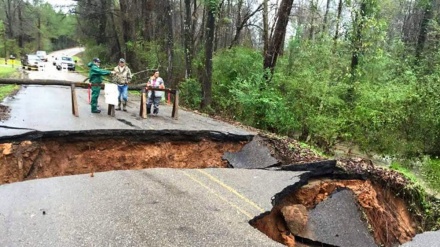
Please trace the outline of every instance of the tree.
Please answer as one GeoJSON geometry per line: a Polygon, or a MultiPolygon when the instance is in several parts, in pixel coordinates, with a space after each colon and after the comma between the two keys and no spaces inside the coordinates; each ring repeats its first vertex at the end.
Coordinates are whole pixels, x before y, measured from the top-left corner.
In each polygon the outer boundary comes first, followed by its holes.
{"type": "Polygon", "coordinates": [[[184,43],[185,65],[185,78],[190,78],[192,74],[192,66],[193,46],[193,42],[194,30],[191,21],[191,15],[192,17],[191,10],[191,0],[185,0],[185,7],[184,28],[184,43]]]}
{"type": "Polygon", "coordinates": [[[218,9],[218,5],[217,0],[207,0],[206,4],[207,14],[206,29],[205,52],[205,67],[202,84],[202,94],[201,109],[209,107],[212,101],[212,61],[214,44],[215,24],[215,16],[218,9]]]}
{"type": "Polygon", "coordinates": [[[274,32],[269,42],[267,51],[264,55],[264,60],[263,65],[264,69],[269,69],[272,74],[273,74],[277,61],[278,55],[282,52],[283,46],[283,42],[285,38],[286,32],[286,28],[289,20],[289,16],[292,8],[293,0],[282,0],[277,14],[277,18],[274,32]]]}

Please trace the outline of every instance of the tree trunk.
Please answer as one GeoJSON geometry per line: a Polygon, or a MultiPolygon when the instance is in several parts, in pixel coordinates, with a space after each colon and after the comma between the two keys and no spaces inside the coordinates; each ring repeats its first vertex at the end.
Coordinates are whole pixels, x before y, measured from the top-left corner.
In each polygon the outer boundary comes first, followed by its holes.
{"type": "MultiPolygon", "coordinates": [[[[264,69],[270,69],[271,74],[273,74],[276,64],[278,55],[282,52],[283,47],[283,43],[286,32],[286,30],[289,19],[290,12],[292,8],[293,0],[282,0],[280,7],[277,14],[277,19],[274,32],[272,37],[269,43],[267,53],[265,54],[263,66],[264,66],[264,69]]],[[[265,79],[269,79],[268,77],[265,79]]]]}
{"type": "Polygon", "coordinates": [[[364,27],[365,19],[367,11],[367,6],[365,2],[365,0],[363,0],[360,7],[360,11],[356,13],[355,17],[354,26],[354,36],[352,40],[352,44],[353,48],[351,62],[351,73],[352,77],[351,77],[353,81],[356,80],[356,72],[359,62],[359,56],[361,55],[362,51],[362,32],[364,27]]]}
{"type": "Polygon", "coordinates": [[[264,0],[263,3],[263,55],[266,56],[268,50],[269,36],[268,17],[268,0],[264,0]]]}
{"type": "Polygon", "coordinates": [[[327,30],[328,22],[327,24],[328,20],[328,17],[330,5],[331,0],[327,0],[325,12],[323,20],[322,31],[322,35],[320,36],[324,35],[327,30]]]}
{"type": "Polygon", "coordinates": [[[205,69],[203,78],[202,89],[202,95],[201,108],[203,109],[209,107],[212,101],[212,67],[213,47],[214,43],[215,25],[215,12],[216,10],[214,6],[208,5],[207,10],[206,32],[205,53],[205,69]]]}
{"type": "MultiPolygon", "coordinates": [[[[107,43],[106,31],[107,29],[107,16],[105,12],[103,11],[104,12],[100,13],[100,17],[98,23],[97,23],[99,31],[96,39],[98,45],[103,44],[101,45],[106,45],[107,43]]],[[[100,0],[101,4],[101,9],[105,10],[109,9],[108,8],[107,0],[100,0]]],[[[124,0],[120,0],[122,1],[124,0]]]]}
{"type": "Polygon", "coordinates": [[[126,44],[129,42],[133,43],[136,41],[135,38],[135,32],[134,28],[135,24],[133,20],[133,14],[131,6],[131,1],[127,0],[120,0],[121,18],[122,23],[123,39],[123,49],[122,49],[125,53],[125,57],[128,62],[132,62],[131,63],[135,70],[137,67],[135,53],[132,48],[128,49],[126,44]]]}
{"type": "Polygon", "coordinates": [[[41,15],[39,11],[37,14],[38,15],[37,18],[37,42],[38,48],[36,49],[41,50],[42,50],[42,43],[41,26],[41,15]]]}
{"type": "Polygon", "coordinates": [[[23,30],[24,25],[23,24],[24,22],[22,12],[23,14],[23,2],[21,1],[20,0],[18,10],[19,28],[18,45],[20,49],[24,48],[24,40],[23,42],[24,28],[23,30]]]}
{"type": "Polygon", "coordinates": [[[417,60],[420,58],[424,48],[427,37],[428,31],[428,24],[432,17],[432,5],[434,4],[433,0],[432,0],[426,4],[419,32],[416,48],[416,56],[417,60]]]}
{"type": "Polygon", "coordinates": [[[191,0],[185,0],[185,9],[184,30],[184,45],[185,51],[184,49],[185,59],[185,76],[186,78],[190,78],[192,74],[192,70],[193,38],[193,31],[191,21],[191,0]]]}
{"type": "Polygon", "coordinates": [[[166,46],[168,63],[167,70],[167,81],[168,85],[175,89],[177,86],[173,79],[173,65],[174,53],[174,49],[173,44],[174,46],[173,25],[173,11],[171,3],[171,0],[166,0],[165,11],[166,16],[167,14],[166,24],[167,26],[166,31],[167,29],[166,46]]]}
{"type": "Polygon", "coordinates": [[[313,40],[314,39],[315,29],[315,16],[316,6],[313,0],[311,0],[310,3],[310,16],[311,14],[310,21],[309,38],[309,40],[313,40]]]}
{"type": "Polygon", "coordinates": [[[341,18],[341,14],[342,10],[343,0],[339,0],[338,6],[337,15],[336,25],[334,39],[333,37],[334,42],[334,46],[336,47],[337,41],[339,37],[339,30],[341,18]]]}

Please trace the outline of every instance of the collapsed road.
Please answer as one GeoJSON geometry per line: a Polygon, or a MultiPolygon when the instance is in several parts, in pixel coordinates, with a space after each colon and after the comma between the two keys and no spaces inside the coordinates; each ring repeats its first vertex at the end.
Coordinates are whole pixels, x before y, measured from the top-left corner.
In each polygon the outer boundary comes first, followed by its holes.
{"type": "MultiPolygon", "coordinates": [[[[357,165],[351,160],[320,160],[318,156],[308,158],[316,161],[299,164],[284,164],[282,154],[273,147],[282,148],[286,142],[258,135],[254,136],[208,131],[101,130],[97,131],[36,131],[13,137],[1,138],[0,150],[0,221],[1,246],[29,245],[36,246],[73,246],[84,245],[151,246],[220,246],[327,246],[394,246],[408,242],[419,232],[424,223],[416,212],[411,212],[405,200],[395,195],[393,188],[401,191],[406,179],[393,172],[376,168],[366,161],[357,165]]],[[[290,152],[301,152],[294,157],[301,159],[302,150],[294,150],[290,152]]]]}
{"type": "MultiPolygon", "coordinates": [[[[138,103],[132,98],[127,113],[122,112],[113,117],[102,114],[90,114],[86,90],[78,89],[80,117],[71,116],[68,88],[48,86],[27,86],[2,104],[9,108],[9,118],[3,118],[0,128],[0,246],[242,246],[399,246],[437,246],[438,231],[415,235],[436,227],[434,223],[423,217],[423,212],[415,203],[415,197],[406,185],[410,182],[395,172],[375,167],[371,162],[363,160],[327,160],[300,146],[295,140],[280,139],[259,134],[255,131],[239,127],[186,111],[181,111],[179,120],[171,119],[168,105],[161,106],[161,115],[144,120],[136,117],[138,103]]],[[[30,77],[42,72],[30,72],[30,77]]]]}

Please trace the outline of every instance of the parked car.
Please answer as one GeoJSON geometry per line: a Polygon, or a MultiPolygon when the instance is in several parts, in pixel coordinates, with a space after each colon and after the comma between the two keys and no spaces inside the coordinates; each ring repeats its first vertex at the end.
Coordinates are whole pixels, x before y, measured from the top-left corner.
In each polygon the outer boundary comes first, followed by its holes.
{"type": "Polygon", "coordinates": [[[41,68],[39,67],[44,67],[44,63],[37,55],[33,54],[28,54],[21,58],[22,68],[24,69],[28,68],[27,69],[31,70],[32,68],[37,69],[41,68]]]}
{"type": "Polygon", "coordinates": [[[57,69],[60,70],[65,66],[68,70],[75,71],[75,63],[72,57],[66,56],[62,56],[55,58],[55,62],[54,62],[57,69]]]}
{"type": "Polygon", "coordinates": [[[47,56],[47,55],[46,51],[37,51],[36,54],[40,59],[46,62],[48,61],[47,56]]]}

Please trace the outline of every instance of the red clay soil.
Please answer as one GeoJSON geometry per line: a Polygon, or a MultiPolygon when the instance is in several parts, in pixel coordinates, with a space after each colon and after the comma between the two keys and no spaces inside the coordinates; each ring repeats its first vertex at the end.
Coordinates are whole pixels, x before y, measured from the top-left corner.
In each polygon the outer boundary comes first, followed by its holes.
{"type": "Polygon", "coordinates": [[[71,142],[64,140],[35,142],[25,141],[18,143],[8,143],[0,144],[0,184],[9,183],[31,179],[68,175],[93,173],[114,170],[139,169],[159,167],[176,168],[194,168],[227,167],[227,162],[221,159],[225,151],[238,152],[245,143],[204,141],[198,142],[170,142],[152,143],[134,142],[126,140],[110,140],[71,142]]]}
{"type": "Polygon", "coordinates": [[[252,222],[253,226],[274,240],[291,247],[301,245],[295,245],[295,238],[287,226],[286,220],[282,214],[287,210],[291,210],[295,216],[294,226],[300,228],[305,226],[307,221],[307,213],[301,210],[302,204],[308,211],[324,200],[338,188],[346,188],[353,191],[359,204],[364,211],[376,243],[380,246],[393,246],[397,243],[401,244],[411,240],[416,233],[415,225],[404,201],[396,196],[388,190],[384,189],[380,186],[373,184],[369,181],[357,180],[316,180],[301,188],[288,197],[284,198],[282,202],[271,210],[272,211],[260,219],[252,222]]]}

